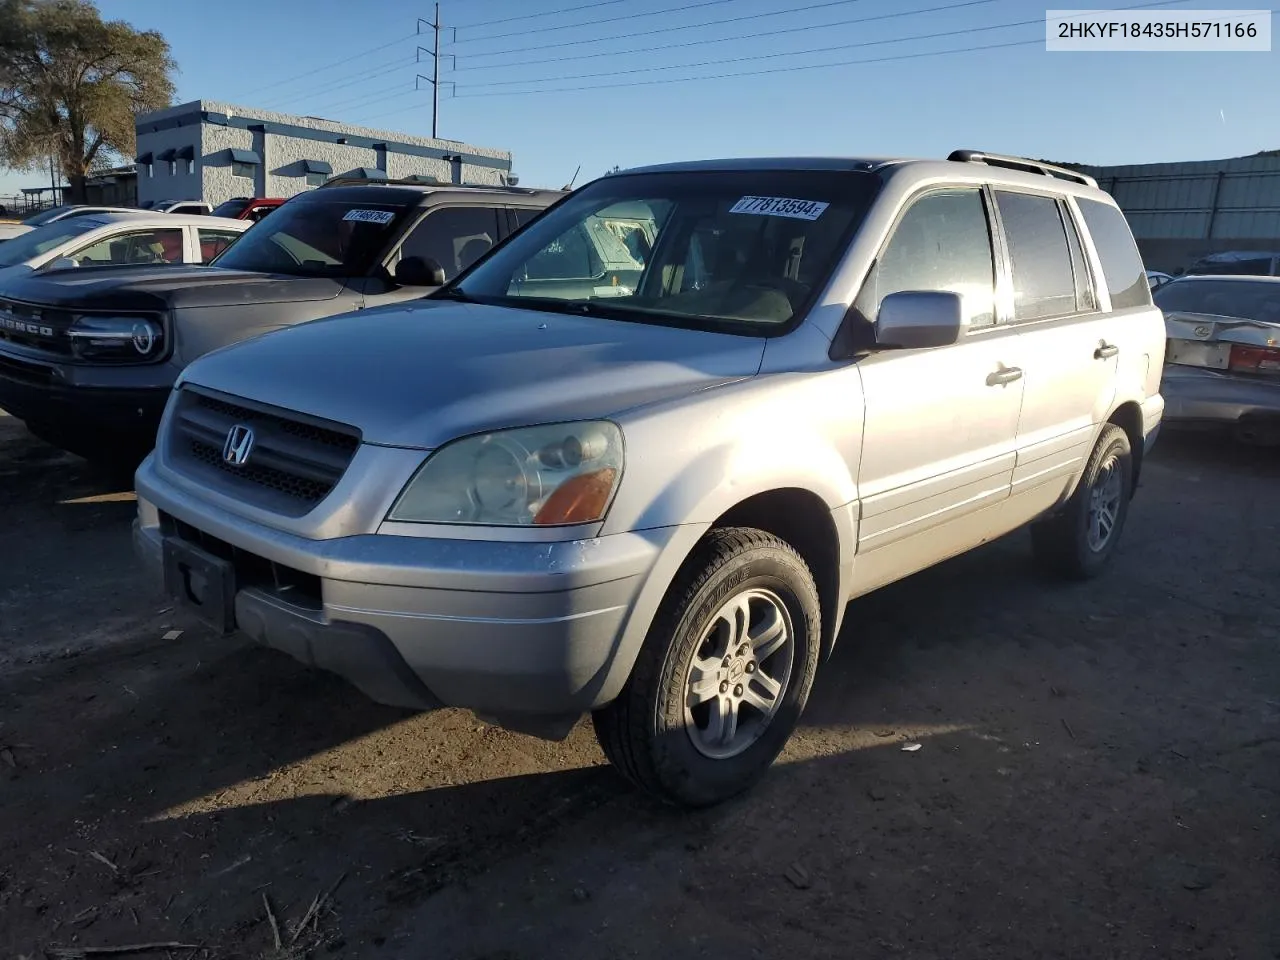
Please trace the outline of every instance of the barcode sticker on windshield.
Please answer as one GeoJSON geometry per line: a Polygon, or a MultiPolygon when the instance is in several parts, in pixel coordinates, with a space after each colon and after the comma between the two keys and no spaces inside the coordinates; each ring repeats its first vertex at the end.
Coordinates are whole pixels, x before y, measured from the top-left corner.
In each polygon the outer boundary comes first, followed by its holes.
{"type": "Polygon", "coordinates": [[[352,209],[347,212],[343,218],[346,221],[366,222],[385,225],[394,219],[394,213],[390,211],[369,209],[352,209]]]}
{"type": "Polygon", "coordinates": [[[777,216],[813,221],[818,219],[830,204],[823,202],[778,197],[744,196],[730,208],[729,213],[777,216]]]}

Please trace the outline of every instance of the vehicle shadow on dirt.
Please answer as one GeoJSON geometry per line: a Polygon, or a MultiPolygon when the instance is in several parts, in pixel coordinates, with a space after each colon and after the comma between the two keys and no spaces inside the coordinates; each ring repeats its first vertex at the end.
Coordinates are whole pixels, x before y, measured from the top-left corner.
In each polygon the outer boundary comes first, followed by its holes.
{"type": "MultiPolygon", "coordinates": [[[[142,940],[140,933],[223,945],[216,956],[255,956],[271,943],[262,894],[267,892],[286,925],[344,876],[313,936],[375,943],[414,905],[453,904],[412,935],[473,936],[458,921],[484,925],[482,883],[498,883],[515,927],[492,921],[513,956],[555,956],[549,945],[513,950],[518,924],[575,904],[584,916],[567,921],[569,934],[615,917],[609,900],[644,904],[656,917],[690,909],[706,926],[725,898],[707,878],[725,875],[760,891],[735,898],[716,926],[722,942],[776,935],[778,891],[808,898],[787,933],[811,944],[810,955],[839,953],[822,929],[834,910],[849,936],[892,918],[902,946],[921,910],[922,884],[952,910],[956,936],[966,935],[965,910],[1006,929],[1011,916],[982,912],[984,894],[1016,875],[1045,891],[1023,896],[1022,920],[1065,897],[1052,916],[1063,931],[1122,918],[1155,892],[1215,889],[1217,928],[1256,932],[1266,907],[1257,898],[1271,883],[1247,855],[1228,884],[1204,844],[1208,825],[1246,782],[1249,804],[1276,797],[1274,746],[1258,735],[1250,686],[1280,682],[1274,655],[1257,654],[1253,628],[1275,629],[1274,605],[1230,622],[1220,607],[1168,604],[1167,586],[1186,558],[1161,547],[1177,528],[1166,493],[1135,509],[1127,542],[1110,577],[1086,586],[1046,582],[1030,564],[1025,534],[1018,534],[850,604],[835,655],[820,671],[808,711],[789,752],[756,793],[718,809],[679,815],[637,796],[605,767],[585,725],[562,745],[482,728],[465,712],[418,715],[374,705],[337,680],[185,622],[179,639],[135,637],[136,642],[69,660],[58,699],[18,676],[0,680],[0,907],[12,923],[8,956],[49,942],[142,940]],[[910,837],[940,840],[919,858],[903,862],[910,837]],[[1232,627],[1216,660],[1197,641],[1232,627]],[[649,884],[638,893],[617,886],[630,875],[616,854],[649,884]],[[558,836],[561,852],[537,859],[540,839],[558,836]],[[725,858],[749,836],[761,845],[736,861],[725,858]],[[1225,762],[1221,746],[1261,740],[1225,762]],[[1086,842],[1091,861],[1063,867],[1086,842]],[[1142,845],[1119,850],[1116,830],[1142,845]]],[[[1270,453],[1184,440],[1152,463],[1266,484],[1275,475],[1270,453]]],[[[1248,559],[1275,570],[1275,541],[1248,559]]]]}
{"type": "MultiPolygon", "coordinates": [[[[179,640],[84,656],[68,665],[56,717],[35,717],[40,693],[16,685],[0,714],[0,731],[20,743],[5,802],[13,876],[41,878],[18,888],[17,925],[64,943],[79,912],[92,909],[94,936],[127,937],[137,932],[131,916],[165,935],[265,946],[261,892],[268,889],[282,913],[296,920],[311,898],[345,875],[343,898],[342,936],[373,939],[397,911],[471,879],[571,824],[594,823],[595,845],[627,845],[635,831],[649,830],[664,843],[702,843],[698,835],[725,833],[743,815],[754,825],[799,789],[803,805],[819,803],[826,779],[887,782],[872,756],[901,757],[904,741],[924,741],[931,753],[977,729],[1002,730],[986,702],[936,694],[977,658],[974,648],[1007,646],[1011,636],[994,629],[1002,616],[1014,624],[1039,602],[1020,545],[1011,540],[852,604],[835,657],[822,668],[803,727],[758,797],[692,816],[671,813],[636,795],[603,762],[585,723],[563,744],[551,744],[490,730],[458,710],[416,715],[374,705],[340,681],[239,641],[214,639],[191,625],[179,640]]],[[[848,803],[878,804],[858,791],[848,803]]]]}

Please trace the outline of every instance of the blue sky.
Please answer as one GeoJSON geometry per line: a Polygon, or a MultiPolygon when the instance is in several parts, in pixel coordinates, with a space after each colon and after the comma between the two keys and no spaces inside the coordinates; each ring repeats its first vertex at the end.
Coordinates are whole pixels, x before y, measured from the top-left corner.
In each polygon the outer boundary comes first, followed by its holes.
{"type": "MultiPolygon", "coordinates": [[[[513,150],[516,171],[527,185],[562,186],[581,164],[580,183],[618,165],[718,156],[800,154],[941,156],[960,146],[1070,161],[1105,163],[1209,159],[1280,148],[1279,53],[1048,53],[1042,23],[1003,26],[1043,18],[1046,3],[1023,0],[558,0],[443,0],[444,36],[440,136],[513,150]],[[651,82],[766,69],[774,73],[686,82],[651,82]],[[991,49],[946,54],[940,52],[978,45],[991,49]],[[804,69],[837,61],[882,61],[804,69]],[[583,89],[528,93],[558,86],[583,89]]],[[[177,101],[207,98],[420,134],[430,133],[430,89],[415,92],[415,74],[431,72],[429,58],[417,64],[417,18],[434,16],[431,3],[330,0],[223,0],[211,5],[161,0],[99,0],[103,15],[165,34],[179,65],[177,101]]],[[[1168,9],[1241,9],[1241,0],[1191,0],[1168,9]]],[[[45,177],[0,172],[0,195],[45,177]]]]}

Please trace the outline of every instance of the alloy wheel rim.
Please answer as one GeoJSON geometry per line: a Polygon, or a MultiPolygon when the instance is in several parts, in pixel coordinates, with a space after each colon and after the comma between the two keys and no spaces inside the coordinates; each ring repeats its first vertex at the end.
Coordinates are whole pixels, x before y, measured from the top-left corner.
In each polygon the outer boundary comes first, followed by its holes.
{"type": "Polygon", "coordinates": [[[686,730],[695,749],[710,759],[727,759],[741,754],[761,737],[778,711],[788,687],[794,662],[794,628],[785,604],[774,592],[762,589],[751,589],[729,597],[712,617],[696,649],[687,672],[684,709],[686,730]]]}
{"type": "Polygon", "coordinates": [[[1090,491],[1089,507],[1087,519],[1087,539],[1090,550],[1100,553],[1110,543],[1119,519],[1122,494],[1123,475],[1118,458],[1112,455],[1100,466],[1090,491]]]}

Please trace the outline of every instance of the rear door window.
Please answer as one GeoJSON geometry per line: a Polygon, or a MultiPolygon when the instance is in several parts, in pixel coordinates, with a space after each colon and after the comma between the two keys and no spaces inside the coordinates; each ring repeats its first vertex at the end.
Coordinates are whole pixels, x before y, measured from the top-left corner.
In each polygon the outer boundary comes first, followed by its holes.
{"type": "Polygon", "coordinates": [[[491,249],[499,240],[499,208],[491,206],[440,207],[432,211],[414,227],[401,246],[399,258],[414,256],[435,261],[444,268],[446,279],[451,280],[491,249]]]}
{"type": "Polygon", "coordinates": [[[1077,290],[1070,249],[1058,201],[1051,197],[997,190],[995,195],[1010,255],[1014,298],[1014,321],[1031,321],[1073,314],[1077,309],[1077,290]]]}
{"type": "Polygon", "coordinates": [[[1078,204],[1100,260],[1105,281],[1110,292],[1113,309],[1146,306],[1151,304],[1150,287],[1146,279],[1143,262],[1124,215],[1115,206],[1087,199],[1077,199],[1078,204]]]}
{"type": "Polygon", "coordinates": [[[213,229],[199,228],[198,233],[199,238],[200,262],[206,264],[228,247],[238,238],[238,234],[233,232],[213,229]]]}

